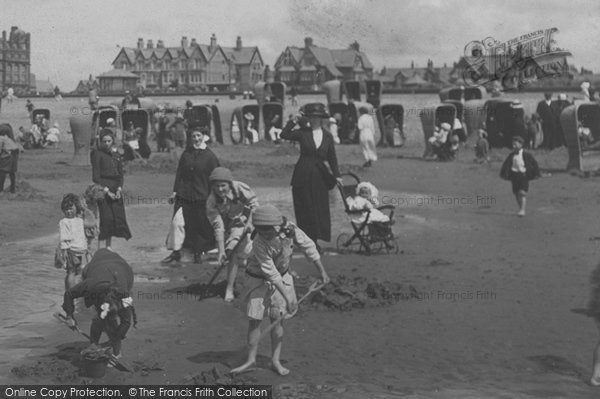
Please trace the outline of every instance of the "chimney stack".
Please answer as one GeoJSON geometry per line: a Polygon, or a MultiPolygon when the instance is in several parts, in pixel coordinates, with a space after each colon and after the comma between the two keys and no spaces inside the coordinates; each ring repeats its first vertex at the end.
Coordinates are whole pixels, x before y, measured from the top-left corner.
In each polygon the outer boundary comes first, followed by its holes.
{"type": "Polygon", "coordinates": [[[147,42],[147,49],[153,49],[154,47],[153,42],[150,38],[147,42]]]}
{"type": "Polygon", "coordinates": [[[242,41],[241,36],[237,36],[236,43],[236,48],[237,50],[241,50],[242,46],[242,41]]]}
{"type": "Polygon", "coordinates": [[[198,44],[197,43],[196,38],[192,38],[191,41],[191,46],[194,47],[198,44]]]}
{"type": "Polygon", "coordinates": [[[138,49],[142,49],[144,45],[144,41],[143,38],[138,38],[137,47],[138,49]]]}
{"type": "Polygon", "coordinates": [[[188,47],[188,41],[186,36],[183,36],[181,40],[181,47],[188,47]]]}
{"type": "Polygon", "coordinates": [[[158,48],[162,48],[160,49],[164,48],[164,44],[163,40],[158,40],[156,47],[158,48]]]}
{"type": "Polygon", "coordinates": [[[210,47],[211,51],[216,48],[217,43],[217,39],[215,34],[213,33],[210,39],[210,47]]]}
{"type": "Polygon", "coordinates": [[[305,41],[305,47],[307,48],[311,46],[313,46],[313,39],[310,37],[306,37],[304,41],[305,41]]]}

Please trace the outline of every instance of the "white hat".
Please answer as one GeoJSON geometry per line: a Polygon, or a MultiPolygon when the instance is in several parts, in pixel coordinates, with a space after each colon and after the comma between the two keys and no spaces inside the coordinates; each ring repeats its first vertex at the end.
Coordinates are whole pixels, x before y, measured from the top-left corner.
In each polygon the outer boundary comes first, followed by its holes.
{"type": "Polygon", "coordinates": [[[107,124],[110,124],[115,122],[116,121],[112,118],[108,118],[106,121],[107,124]]]}
{"type": "Polygon", "coordinates": [[[515,100],[510,104],[511,108],[516,109],[523,109],[523,105],[519,100],[515,100]]]}
{"type": "Polygon", "coordinates": [[[448,123],[442,123],[440,126],[440,128],[450,131],[451,129],[451,125],[448,123]]]}
{"type": "Polygon", "coordinates": [[[253,121],[254,119],[254,115],[252,113],[248,112],[244,115],[244,118],[250,121],[253,121]]]}
{"type": "Polygon", "coordinates": [[[558,97],[559,100],[567,100],[567,94],[563,93],[560,93],[558,97]]]}
{"type": "Polygon", "coordinates": [[[330,123],[337,123],[336,119],[332,117],[330,117],[329,120],[330,123]]]}

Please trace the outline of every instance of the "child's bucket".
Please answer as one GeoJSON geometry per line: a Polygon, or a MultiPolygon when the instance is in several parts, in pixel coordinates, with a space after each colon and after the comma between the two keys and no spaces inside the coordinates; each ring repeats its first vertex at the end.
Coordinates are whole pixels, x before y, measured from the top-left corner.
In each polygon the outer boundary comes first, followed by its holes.
{"type": "Polygon", "coordinates": [[[82,360],[83,366],[83,373],[87,376],[93,378],[101,378],[105,376],[106,370],[108,363],[109,359],[105,358],[88,359],[84,357],[82,360]]]}

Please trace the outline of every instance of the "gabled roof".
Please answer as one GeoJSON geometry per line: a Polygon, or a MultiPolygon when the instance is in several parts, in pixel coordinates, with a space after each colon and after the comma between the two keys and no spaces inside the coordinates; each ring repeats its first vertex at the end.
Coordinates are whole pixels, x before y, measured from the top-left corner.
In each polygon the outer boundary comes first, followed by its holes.
{"type": "Polygon", "coordinates": [[[129,48],[123,47],[119,52],[113,61],[112,64],[114,64],[121,54],[122,53],[124,53],[128,59],[130,63],[134,62],[136,57],[136,53],[134,48],[129,48]]]}
{"type": "Polygon", "coordinates": [[[222,48],[228,59],[229,59],[237,65],[247,65],[251,63],[256,52],[260,58],[262,64],[262,57],[261,57],[257,47],[242,47],[238,49],[234,47],[222,47],[222,48]]]}
{"type": "Polygon", "coordinates": [[[43,93],[53,92],[54,88],[54,86],[51,82],[43,80],[36,80],[35,83],[36,91],[43,93]]]}
{"type": "Polygon", "coordinates": [[[162,59],[165,55],[167,53],[168,49],[162,48],[157,48],[155,49],[154,50],[154,56],[158,59],[162,59]]]}
{"type": "Polygon", "coordinates": [[[313,55],[319,65],[324,67],[334,76],[344,76],[335,65],[335,61],[332,55],[330,50],[325,48],[315,46],[311,46],[307,48],[313,55]]]}
{"type": "Polygon", "coordinates": [[[119,69],[114,69],[109,71],[108,71],[101,74],[96,77],[99,78],[134,78],[139,79],[139,76],[131,72],[125,70],[119,69]]]}

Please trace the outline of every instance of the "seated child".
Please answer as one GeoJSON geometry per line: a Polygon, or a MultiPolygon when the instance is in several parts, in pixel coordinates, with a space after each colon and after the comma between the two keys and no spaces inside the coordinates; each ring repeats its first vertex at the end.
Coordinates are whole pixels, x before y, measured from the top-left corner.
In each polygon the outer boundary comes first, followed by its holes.
{"type": "Polygon", "coordinates": [[[62,268],[66,269],[65,287],[66,291],[76,284],[77,277],[81,274],[83,258],[88,251],[88,244],[84,227],[84,221],[82,217],[78,216],[78,207],[80,207],[80,198],[74,194],[69,193],[64,196],[61,204],[61,208],[65,216],[59,223],[59,249],[62,261],[62,268]]]}
{"type": "Polygon", "coordinates": [[[271,126],[269,130],[269,135],[273,143],[278,144],[280,143],[280,135],[282,131],[281,122],[281,117],[277,114],[272,118],[271,122],[271,126]]]}
{"type": "Polygon", "coordinates": [[[350,211],[363,211],[359,216],[352,219],[352,222],[359,225],[363,223],[367,218],[367,214],[369,215],[367,223],[369,224],[374,223],[388,223],[390,220],[388,216],[376,208],[379,204],[378,197],[378,191],[372,183],[368,182],[360,182],[356,188],[356,197],[347,197],[346,201],[350,211]]]}
{"type": "Polygon", "coordinates": [[[439,128],[436,127],[432,136],[428,140],[430,144],[435,147],[440,147],[445,144],[448,138],[448,135],[451,129],[450,124],[446,123],[442,123],[439,128]]]}
{"type": "Polygon", "coordinates": [[[590,129],[586,127],[584,127],[580,122],[578,125],[578,134],[580,142],[581,148],[584,149],[589,149],[590,146],[594,143],[594,139],[590,129]]]}
{"type": "Polygon", "coordinates": [[[238,266],[244,266],[252,248],[251,238],[243,233],[251,231],[251,214],[259,206],[255,193],[244,183],[234,180],[230,170],[223,167],[217,167],[212,172],[209,178],[212,188],[207,200],[206,210],[207,218],[213,227],[218,250],[218,257],[219,263],[227,261],[228,265],[228,274],[225,301],[230,302],[234,299],[234,287],[238,266]]]}
{"type": "MultiPolygon", "coordinates": [[[[290,271],[290,261],[294,246],[298,246],[319,272],[323,283],[327,284],[330,280],[320,260],[320,255],[314,242],[299,228],[292,223],[286,221],[279,210],[271,205],[262,205],[255,210],[252,220],[256,234],[252,243],[253,248],[246,271],[248,276],[247,315],[249,320],[248,335],[249,348],[247,362],[231,371],[232,374],[244,371],[255,363],[258,349],[258,340],[261,334],[261,324],[264,317],[268,315],[273,323],[285,315],[290,317],[296,312],[298,305],[294,285],[294,280],[290,271]]],[[[284,321],[280,321],[271,331],[272,367],[275,372],[283,376],[287,375],[290,371],[281,364],[280,357],[284,332],[283,325],[284,321]]]]}
{"type": "Polygon", "coordinates": [[[478,133],[478,139],[475,146],[475,153],[476,157],[475,161],[479,163],[485,163],[489,162],[489,158],[488,154],[489,150],[489,143],[487,139],[488,133],[484,130],[479,128],[478,133]]]}

